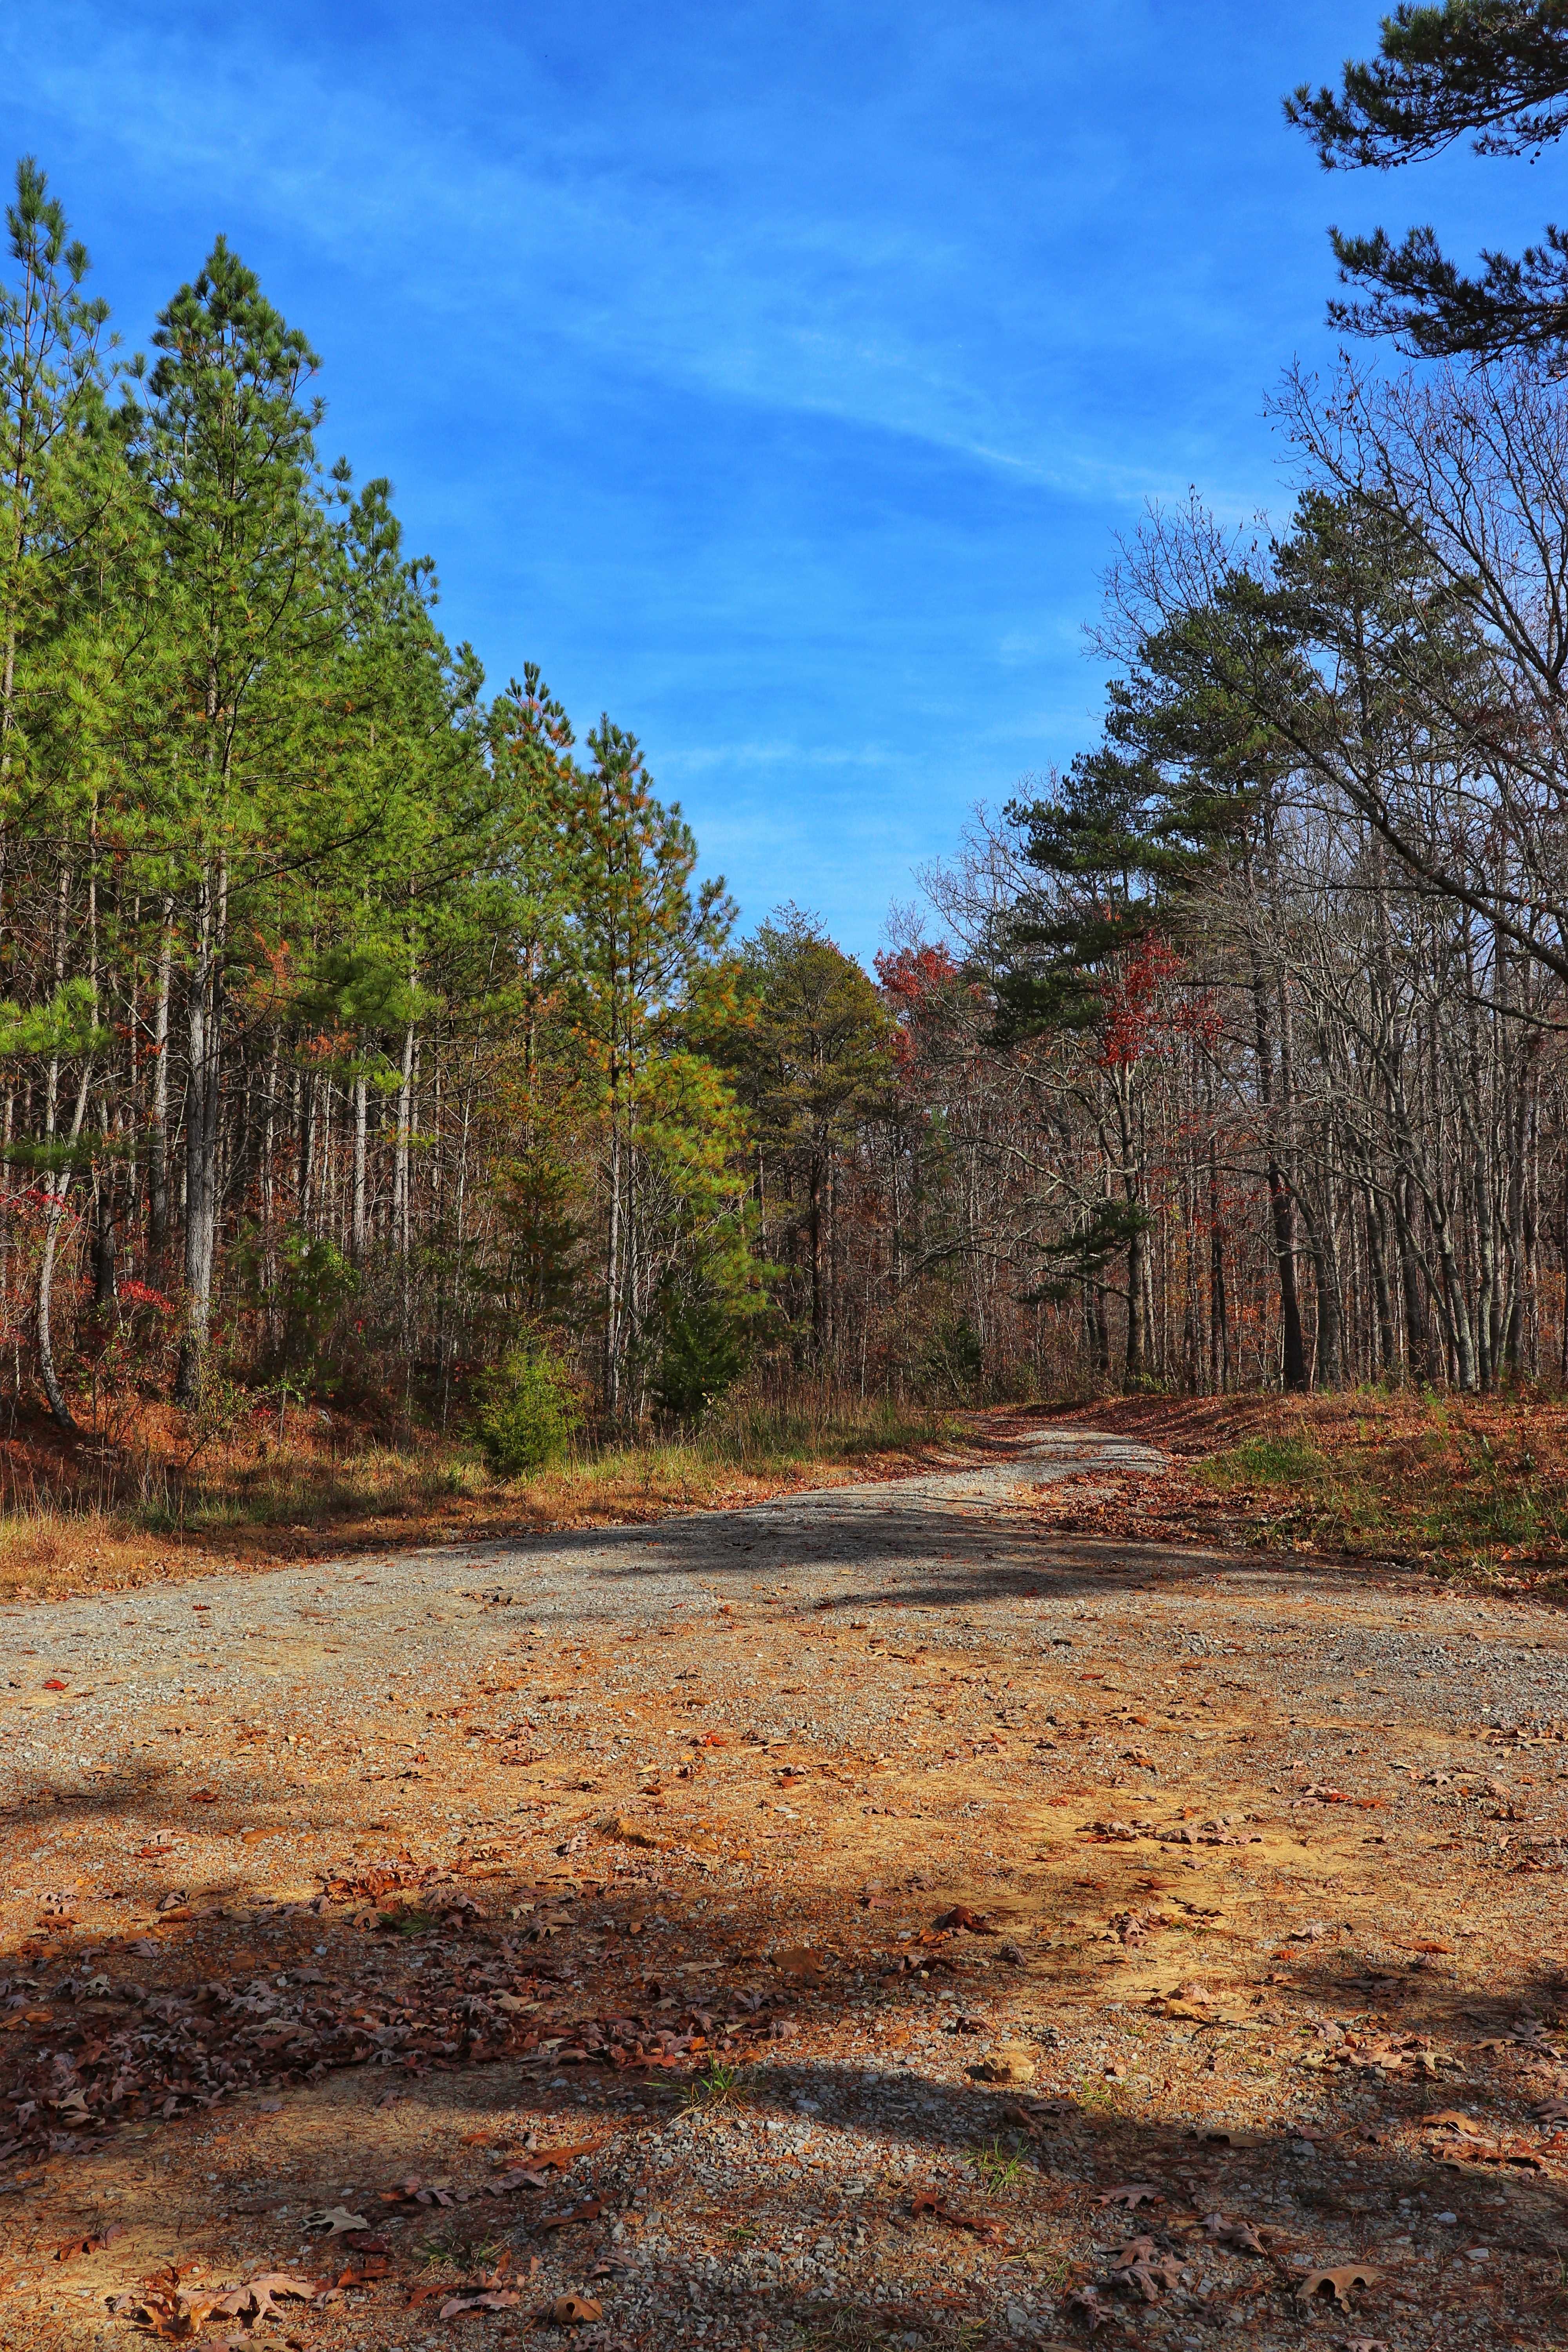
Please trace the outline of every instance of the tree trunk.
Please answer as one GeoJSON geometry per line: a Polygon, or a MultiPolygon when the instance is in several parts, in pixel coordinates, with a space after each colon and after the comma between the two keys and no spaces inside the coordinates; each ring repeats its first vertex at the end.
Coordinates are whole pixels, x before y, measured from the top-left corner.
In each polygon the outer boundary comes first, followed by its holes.
{"type": "Polygon", "coordinates": [[[220,1041],[221,885],[208,868],[201,884],[195,959],[188,1012],[188,1065],[185,1168],[185,1318],[175,1391],[177,1402],[191,1410],[201,1403],[210,1338],[212,1289],[217,1227],[217,1151],[221,1073],[220,1041]]]}
{"type": "Polygon", "coordinates": [[[170,1227],[167,1130],[169,1102],[169,1048],[173,956],[173,902],[165,898],[160,945],[154,1014],[153,1093],[149,1143],[149,1241],[153,1249],[162,1250],[167,1244],[170,1227]]]}
{"type": "MultiPolygon", "coordinates": [[[[81,1433],[66,1401],[55,1362],[52,1324],[52,1291],[60,1230],[73,1171],[68,1162],[62,1170],[50,1171],[44,1244],[38,1278],[36,1325],[37,1345],[41,1382],[54,1420],[65,1434],[76,1439],[81,1433]]],[[[81,1076],[68,1140],[74,1149],[81,1133],[91,1081],[90,1065],[81,1076]]]]}
{"type": "Polygon", "coordinates": [[[367,1254],[368,1237],[367,1149],[368,1112],[368,1076],[362,1067],[355,1076],[353,1087],[353,1125],[351,1243],[351,1253],[356,1264],[363,1264],[367,1254]]]}
{"type": "Polygon", "coordinates": [[[1308,1377],[1297,1281],[1295,1222],[1291,1194],[1274,1146],[1274,1055],[1267,999],[1267,981],[1260,959],[1254,950],[1251,964],[1256,1055],[1259,1097],[1267,1135],[1266,1179],[1280,1297],[1282,1381],[1287,1391],[1300,1391],[1308,1387],[1308,1377]]]}

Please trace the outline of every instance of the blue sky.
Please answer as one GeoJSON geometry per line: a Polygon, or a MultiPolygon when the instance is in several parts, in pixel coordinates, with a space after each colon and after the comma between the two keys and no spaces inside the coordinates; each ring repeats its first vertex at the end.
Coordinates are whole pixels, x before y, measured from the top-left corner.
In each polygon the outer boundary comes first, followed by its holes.
{"type": "Polygon", "coordinates": [[[785,898],[819,910],[847,948],[869,955],[920,863],[952,848],[966,813],[1092,740],[1100,692],[1080,635],[1114,542],[1151,500],[1200,494],[1237,519],[1281,498],[1262,398],[1292,357],[1325,363],[1326,225],[1435,219],[1458,248],[1517,240],[1551,211],[1556,170],[1452,158],[1394,178],[1326,177],[1279,118],[1280,91],[1372,44],[1374,0],[1106,0],[1090,11],[1064,0],[776,0],[437,6],[54,0],[0,26],[0,108],[11,152],[36,152],[94,256],[96,282],[132,345],[222,228],[324,356],[325,450],[393,477],[412,546],[437,559],[447,634],[473,640],[495,685],[534,657],[584,732],[602,708],[641,736],[660,790],[679,800],[752,921],[785,898]]]}

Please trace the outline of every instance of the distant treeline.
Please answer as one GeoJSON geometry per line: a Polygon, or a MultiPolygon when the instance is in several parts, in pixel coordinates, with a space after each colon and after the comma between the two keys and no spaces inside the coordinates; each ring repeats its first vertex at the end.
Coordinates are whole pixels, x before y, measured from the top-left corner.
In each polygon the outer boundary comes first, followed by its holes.
{"type": "Polygon", "coordinates": [[[695,1413],[747,1371],[960,1399],[1131,1380],[1202,1387],[1388,1377],[1482,1385],[1563,1369],[1568,1196],[1562,1026],[1568,950],[1563,675],[1568,664],[1568,418],[1560,392],[1526,365],[1292,389],[1280,412],[1301,476],[1291,529],[1271,544],[1227,537],[1197,510],[1153,520],[1116,572],[1102,640],[1115,665],[1104,742],[972,833],[928,881],[937,939],[910,924],[869,975],[793,907],[743,940],[677,808],[658,800],[636,740],[605,717],[582,746],[534,667],[492,694],[470,649],[442,639],[429,562],[406,556],[387,485],[321,462],[314,355],[223,241],[159,318],[150,365],[123,358],[42,173],[24,162],[9,215],[13,267],[0,300],[0,1308],[13,1403],[111,1439],[138,1397],[221,1421],[263,1391],[334,1396],[449,1420],[496,1379],[547,1371],[606,1423],[695,1413]]]}

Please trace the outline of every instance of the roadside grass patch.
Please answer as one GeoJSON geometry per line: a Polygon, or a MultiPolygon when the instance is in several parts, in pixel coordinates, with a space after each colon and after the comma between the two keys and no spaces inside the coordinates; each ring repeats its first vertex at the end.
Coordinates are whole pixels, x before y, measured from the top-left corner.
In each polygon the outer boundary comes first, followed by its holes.
{"type": "Polygon", "coordinates": [[[1556,1592],[1568,1576],[1568,1403],[1556,1391],[1521,1387],[1486,1398],[1377,1385],[1305,1397],[1138,1397],[1100,1408],[1096,1422],[1173,1451],[1164,1473],[1124,1482],[1095,1518],[1095,1534],[1235,1549],[1313,1552],[1412,1566],[1450,1580],[1556,1592]]]}
{"type": "Polygon", "coordinates": [[[746,2104],[748,2095],[742,2071],[738,2066],[713,2059],[685,2085],[682,2103],[689,2109],[710,2111],[746,2104]]]}
{"type": "Polygon", "coordinates": [[[1331,1467],[1320,1449],[1304,1432],[1260,1433],[1219,1454],[1201,1465],[1200,1475],[1223,1490],[1241,1486],[1286,1485],[1314,1489],[1322,1487],[1331,1467]]]}

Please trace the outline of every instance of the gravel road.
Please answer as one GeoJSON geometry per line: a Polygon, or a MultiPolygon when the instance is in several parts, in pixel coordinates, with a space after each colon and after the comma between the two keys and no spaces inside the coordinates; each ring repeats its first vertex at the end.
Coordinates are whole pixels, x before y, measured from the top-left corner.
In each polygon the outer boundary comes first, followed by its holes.
{"type": "MultiPolygon", "coordinates": [[[[637,1528],[597,1529],[216,1577],[131,1593],[0,1610],[0,1806],[13,1811],[45,1778],[59,1798],[130,1796],[146,1779],[136,1764],[147,1710],[179,1699],[244,1705],[249,1715],[332,1721],[371,1701],[391,1676],[438,1693],[462,1689],[496,1650],[498,1622],[590,1640],[769,1594],[786,1573],[795,1606],[878,1611],[879,1626],[943,1624],[958,1635],[1037,1643],[1148,1578],[1143,1552],[1108,1561],[1091,1546],[1043,1542],[1010,1519],[1006,1505],[1019,1491],[1075,1471],[1158,1469],[1156,1450],[1078,1427],[1036,1433],[1009,1462],[881,1484],[805,1491],[742,1512],[699,1512],[637,1528]]],[[[1343,1705],[1346,1668],[1385,1667],[1436,1720],[1505,1722],[1568,1706],[1568,1658],[1557,1611],[1465,1598],[1447,1604],[1439,1626],[1411,1621],[1422,1588],[1355,1570],[1203,1557],[1191,1625],[1172,1625],[1168,1601],[1130,1613],[1126,1630],[1197,1648],[1276,1630],[1304,1594],[1350,1612],[1341,1634],[1292,1645],[1292,1687],[1300,1697],[1343,1705]],[[1215,1626],[1215,1601],[1242,1613],[1215,1626]]],[[[731,1698],[744,1687],[743,1668],[725,1677],[731,1698]]]]}
{"type": "Polygon", "coordinates": [[[1349,1566],[1063,1538],[1029,1519],[1030,1490],[1071,1472],[1160,1469],[1152,1448],[1080,1428],[1037,1431],[1003,1461],[655,1523],[242,1574],[0,1612],[0,2084],[20,2119],[0,2158],[15,2254],[0,2263],[0,2345],[120,2342],[161,2263],[235,2294],[271,2266],[321,2280],[321,2237],[301,2216],[342,2201],[384,2229],[392,2276],[288,2312],[299,2342],[351,2352],[452,2340],[405,2292],[422,2261],[454,2292],[504,2251],[523,2266],[522,2320],[570,2291],[605,2305],[580,2339],[610,2347],[1052,2343],[1100,2297],[1160,2342],[1262,2317],[1280,2344],[1319,2332],[1289,2299],[1295,2272],[1351,2254],[1405,2278],[1354,2329],[1394,2348],[1498,2342],[1536,2311],[1563,2237],[1562,2154],[1539,2135],[1542,2094],[1568,2092],[1553,2032],[1568,1766],[1568,1641],[1558,1612],[1349,1566]],[[1532,2134],[1527,2178],[1436,2171],[1427,2113],[1459,2097],[1487,2133],[1532,2134]],[[559,2230],[484,2169],[563,2133],[592,2144],[562,2188],[588,2199],[559,2230]],[[1171,2275],[1127,2305],[1107,2241],[1138,2228],[1171,2275]],[[1218,2210],[1266,2235],[1269,2263],[1246,2248],[1184,2237],[1218,2210]],[[125,2239],[51,2270],[49,2245],[114,2220],[125,2239]],[[745,2103],[706,2107],[703,2068],[750,2068],[745,2103]],[[1104,2207],[1124,2180],[1152,2184],[1135,2225],[1104,2207]],[[387,2184],[435,2180],[424,2214],[387,2184]]]}
{"type": "Polygon", "coordinates": [[[500,1606],[542,1628],[591,1639],[771,1590],[787,1567],[799,1601],[888,1606],[1006,1605],[1008,1580],[1033,1552],[976,1539],[1017,1485],[1096,1465],[1155,1468],[1163,1457],[1146,1447],[1079,1431],[1026,1438],[1016,1461],[882,1484],[804,1491],[742,1513],[695,1512],[643,1528],[574,1531],[516,1543],[459,1545],[222,1577],[95,1598],[0,1609],[0,1703],[8,1737],[0,1749],[0,1807],[13,1809],[45,1776],[57,1797],[131,1795],[146,1776],[116,1777],[144,1738],[146,1711],[178,1699],[244,1704],[250,1714],[338,1719],[395,1677],[439,1692],[461,1689],[494,1651],[500,1606]],[[998,1576],[974,1582],[974,1567],[995,1563],[998,1576]]]}

